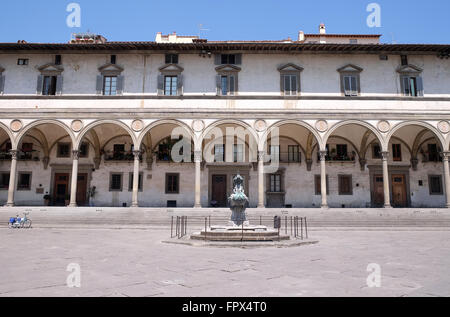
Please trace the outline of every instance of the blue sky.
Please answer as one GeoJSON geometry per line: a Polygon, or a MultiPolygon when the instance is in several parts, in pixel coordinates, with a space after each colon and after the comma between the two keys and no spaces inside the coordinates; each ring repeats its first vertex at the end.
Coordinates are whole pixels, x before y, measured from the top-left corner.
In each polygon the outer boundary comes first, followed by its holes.
{"type": "Polygon", "coordinates": [[[126,0],[16,0],[1,2],[0,42],[16,42],[21,39],[30,42],[68,42],[72,33],[88,31],[103,35],[110,41],[153,41],[157,32],[169,33],[175,31],[181,35],[195,35],[199,33],[199,24],[209,31],[202,31],[201,35],[211,40],[276,40],[290,37],[296,40],[299,29],[309,33],[318,33],[318,25],[322,22],[326,23],[328,33],[354,33],[383,34],[382,41],[388,43],[394,41],[398,43],[439,43],[450,44],[450,1],[446,0],[320,0],[221,0],[126,0]],[[69,28],[66,24],[66,19],[69,14],[65,9],[70,2],[75,2],[81,5],[81,28],[69,28]],[[377,2],[381,7],[381,28],[368,28],[366,21],[367,17],[370,13],[366,11],[367,4],[377,2]]]}

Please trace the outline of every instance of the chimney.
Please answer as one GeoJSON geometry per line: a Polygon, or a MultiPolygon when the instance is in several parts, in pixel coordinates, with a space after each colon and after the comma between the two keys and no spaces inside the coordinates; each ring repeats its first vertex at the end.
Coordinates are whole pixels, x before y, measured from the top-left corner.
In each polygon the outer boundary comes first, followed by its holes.
{"type": "Polygon", "coordinates": [[[158,32],[155,39],[155,42],[159,43],[162,42],[162,32],[158,32]]]}
{"type": "Polygon", "coordinates": [[[321,23],[319,27],[319,33],[322,34],[326,34],[326,28],[324,23],[321,23]]]}
{"type": "Polygon", "coordinates": [[[305,40],[305,35],[303,31],[299,31],[298,36],[298,41],[300,42],[304,42],[305,40]]]}

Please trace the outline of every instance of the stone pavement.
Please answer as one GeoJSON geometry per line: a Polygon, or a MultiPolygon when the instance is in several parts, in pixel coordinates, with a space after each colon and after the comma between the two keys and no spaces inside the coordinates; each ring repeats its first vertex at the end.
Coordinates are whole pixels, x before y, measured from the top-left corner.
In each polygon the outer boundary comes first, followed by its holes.
{"type": "Polygon", "coordinates": [[[0,296],[225,296],[229,297],[268,296],[450,296],[450,230],[445,228],[429,231],[425,228],[412,228],[407,231],[384,230],[314,231],[311,238],[319,240],[318,244],[283,249],[275,248],[252,249],[195,247],[160,243],[169,238],[170,232],[165,228],[148,230],[128,229],[91,229],[37,228],[29,230],[11,230],[0,227],[0,296]],[[78,263],[81,269],[81,288],[70,288],[66,287],[67,267],[71,263],[78,263]],[[368,276],[367,265],[375,262],[381,266],[381,288],[368,288],[366,281],[368,276]]]}

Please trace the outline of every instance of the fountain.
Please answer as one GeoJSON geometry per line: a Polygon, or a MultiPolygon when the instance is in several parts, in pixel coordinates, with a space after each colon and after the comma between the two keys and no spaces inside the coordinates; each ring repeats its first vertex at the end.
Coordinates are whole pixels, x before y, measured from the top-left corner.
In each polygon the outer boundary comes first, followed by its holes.
{"type": "Polygon", "coordinates": [[[205,229],[204,231],[198,232],[191,235],[191,239],[199,240],[218,241],[272,241],[289,240],[290,236],[280,235],[279,230],[272,229],[268,229],[267,226],[259,225],[251,225],[247,219],[246,215],[246,211],[249,201],[248,197],[245,195],[244,184],[244,180],[242,176],[238,174],[233,179],[233,192],[228,199],[229,204],[232,212],[230,222],[225,226],[215,225],[205,229]]]}

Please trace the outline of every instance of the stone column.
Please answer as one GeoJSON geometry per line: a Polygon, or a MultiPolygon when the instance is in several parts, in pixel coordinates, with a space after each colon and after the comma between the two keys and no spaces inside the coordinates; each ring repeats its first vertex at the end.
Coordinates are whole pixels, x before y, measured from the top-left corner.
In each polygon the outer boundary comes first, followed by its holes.
{"type": "Polygon", "coordinates": [[[18,151],[16,150],[10,150],[9,152],[11,155],[10,179],[9,182],[8,195],[7,206],[12,207],[14,206],[14,198],[16,182],[17,169],[17,165],[18,151]]]}
{"type": "Polygon", "coordinates": [[[446,207],[449,208],[450,208],[450,179],[449,162],[450,152],[443,152],[442,154],[443,158],[444,176],[445,187],[446,199],[446,207]]]}
{"type": "Polygon", "coordinates": [[[78,150],[73,150],[72,153],[73,162],[72,166],[71,185],[71,189],[70,202],[69,207],[76,207],[77,205],[76,201],[77,191],[78,171],[78,167],[79,155],[80,151],[78,150]]]}
{"type": "Polygon", "coordinates": [[[133,150],[134,160],[133,180],[132,197],[132,203],[131,207],[139,207],[138,199],[139,183],[139,171],[140,159],[141,151],[137,150],[135,150],[134,152],[133,150]]]}
{"type": "Polygon", "coordinates": [[[265,151],[258,151],[258,208],[265,208],[265,200],[264,181],[264,165],[265,151]]]}
{"type": "Polygon", "coordinates": [[[319,153],[320,157],[320,161],[321,181],[321,208],[328,208],[327,199],[327,184],[326,179],[327,181],[326,172],[326,161],[327,151],[320,151],[319,153]]]}
{"type": "Polygon", "coordinates": [[[195,199],[194,208],[201,208],[201,169],[202,155],[202,151],[198,150],[200,151],[194,151],[195,172],[195,199]]]}
{"type": "Polygon", "coordinates": [[[387,152],[381,152],[382,158],[383,176],[384,196],[384,208],[391,208],[390,199],[390,184],[389,177],[388,164],[389,152],[385,151],[387,152]]]}

